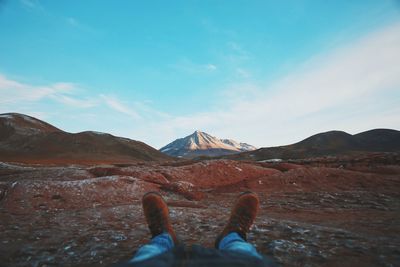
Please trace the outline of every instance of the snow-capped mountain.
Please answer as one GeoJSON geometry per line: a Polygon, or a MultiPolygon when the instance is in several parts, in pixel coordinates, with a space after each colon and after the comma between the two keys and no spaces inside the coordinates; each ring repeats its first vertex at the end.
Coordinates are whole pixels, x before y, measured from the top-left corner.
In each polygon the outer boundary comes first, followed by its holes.
{"type": "Polygon", "coordinates": [[[191,158],[199,156],[217,156],[237,153],[245,151],[251,151],[257,148],[246,143],[242,143],[229,139],[220,139],[216,137],[210,135],[204,132],[196,131],[190,135],[183,138],[178,139],[167,145],[161,148],[160,151],[168,155],[178,157],[191,158]]]}

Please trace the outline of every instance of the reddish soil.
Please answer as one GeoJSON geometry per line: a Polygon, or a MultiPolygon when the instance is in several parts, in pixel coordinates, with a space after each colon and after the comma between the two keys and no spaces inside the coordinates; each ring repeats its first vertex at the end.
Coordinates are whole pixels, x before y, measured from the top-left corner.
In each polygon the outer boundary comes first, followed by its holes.
{"type": "Polygon", "coordinates": [[[171,217],[177,232],[186,244],[198,243],[210,247],[229,216],[229,210],[239,192],[250,189],[259,193],[261,200],[261,210],[256,222],[249,235],[249,241],[255,244],[259,251],[274,258],[285,266],[396,266],[400,261],[400,157],[397,153],[368,155],[355,158],[324,158],[275,163],[242,162],[225,160],[175,162],[167,163],[131,163],[100,165],[71,165],[67,166],[31,165],[0,163],[0,262],[6,266],[105,266],[118,261],[128,259],[138,247],[148,241],[149,235],[142,213],[140,199],[145,192],[152,190],[160,191],[165,197],[170,207],[171,217]]]}

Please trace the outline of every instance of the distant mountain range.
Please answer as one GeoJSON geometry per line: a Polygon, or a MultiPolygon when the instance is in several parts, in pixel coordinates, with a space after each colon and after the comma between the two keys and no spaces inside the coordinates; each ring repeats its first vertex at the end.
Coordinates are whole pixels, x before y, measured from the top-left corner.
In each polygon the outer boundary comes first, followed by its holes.
{"type": "Polygon", "coordinates": [[[0,114],[0,161],[9,161],[35,163],[93,163],[110,162],[115,163],[137,161],[159,161],[172,159],[170,157],[153,148],[145,143],[104,133],[87,131],[74,134],[63,131],[47,123],[32,117],[26,115],[15,113],[8,113],[4,114],[0,114]]]}
{"type": "Polygon", "coordinates": [[[84,164],[113,163],[124,163],[136,161],[156,161],[175,160],[171,157],[193,158],[202,156],[221,157],[236,160],[254,160],[258,161],[276,159],[301,159],[315,157],[346,155],[354,155],[367,152],[400,152],[400,131],[388,129],[376,129],[353,135],[340,131],[333,131],[317,134],[297,143],[290,145],[257,149],[253,146],[227,139],[219,139],[201,131],[197,131],[186,137],[178,139],[158,150],[142,142],[98,132],[89,131],[77,133],[69,133],[61,130],[47,123],[30,116],[16,113],[0,114],[0,161],[8,161],[34,163],[52,163],[61,164],[80,163],[84,164]]]}
{"type": "Polygon", "coordinates": [[[167,145],[161,148],[160,151],[168,155],[176,157],[191,158],[202,156],[216,156],[227,155],[247,151],[255,150],[257,147],[244,143],[240,143],[236,141],[229,139],[220,139],[216,137],[210,135],[204,132],[196,131],[190,135],[183,138],[178,139],[167,145]]]}
{"type": "Polygon", "coordinates": [[[240,160],[258,160],[256,161],[275,159],[301,159],[315,157],[346,155],[354,155],[367,152],[400,152],[400,131],[389,129],[376,129],[352,135],[342,131],[331,131],[314,135],[304,140],[294,144],[285,146],[261,148],[253,151],[240,153],[233,155],[225,156],[226,158],[240,160]]]}

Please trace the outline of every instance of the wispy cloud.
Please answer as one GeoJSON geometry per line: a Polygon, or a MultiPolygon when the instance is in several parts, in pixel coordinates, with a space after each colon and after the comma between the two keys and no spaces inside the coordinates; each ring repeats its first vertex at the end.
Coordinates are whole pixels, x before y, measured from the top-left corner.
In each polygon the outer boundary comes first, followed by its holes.
{"type": "Polygon", "coordinates": [[[115,97],[114,96],[104,95],[100,95],[101,98],[107,106],[116,111],[130,116],[131,117],[135,119],[140,119],[141,117],[136,111],[125,104],[115,97]]]}
{"type": "Polygon", "coordinates": [[[31,11],[35,11],[34,10],[42,12],[45,11],[44,7],[40,4],[39,0],[19,0],[20,4],[26,9],[31,11]]]}
{"type": "Polygon", "coordinates": [[[34,8],[38,6],[39,5],[38,1],[32,0],[20,0],[20,3],[25,6],[29,8],[34,8]]]}
{"type": "Polygon", "coordinates": [[[68,106],[72,106],[73,107],[82,109],[94,107],[98,105],[99,104],[99,100],[95,98],[86,98],[82,99],[76,98],[70,96],[59,94],[55,95],[53,95],[50,97],[56,101],[68,106]]]}
{"type": "Polygon", "coordinates": [[[55,97],[59,94],[68,93],[74,88],[74,84],[64,83],[57,83],[44,86],[36,86],[24,83],[9,79],[3,75],[0,75],[0,93],[1,97],[0,100],[0,104],[9,104],[18,103],[21,101],[37,101],[47,97],[55,97]]]}
{"type": "MultiPolygon", "coordinates": [[[[129,137],[144,141],[159,148],[174,139],[190,133],[196,129],[201,129],[217,136],[231,138],[250,143],[259,147],[292,143],[317,132],[338,129],[354,133],[378,127],[400,128],[400,23],[396,23],[327,53],[313,57],[297,70],[272,83],[249,80],[245,83],[227,85],[223,88],[217,105],[212,107],[212,111],[175,116],[158,110],[149,103],[121,100],[120,96],[103,94],[86,97],[76,94],[77,85],[72,83],[58,83],[37,86],[14,80],[0,75],[0,112],[9,112],[11,108],[47,99],[72,107],[79,114],[84,109],[103,117],[99,124],[102,128],[92,130],[111,131],[115,134],[129,137]],[[131,121],[138,121],[141,123],[126,123],[127,115],[131,121]]],[[[173,67],[196,74],[218,71],[218,66],[211,63],[195,64],[187,60],[173,67]]],[[[237,68],[237,72],[246,75],[246,70],[237,68]]],[[[32,110],[32,112],[43,112],[40,110],[32,110]]],[[[83,123],[84,116],[79,116],[83,123]]]]}
{"type": "Polygon", "coordinates": [[[244,78],[248,78],[251,77],[251,73],[247,70],[243,68],[238,67],[237,69],[236,67],[236,73],[240,76],[244,78]]]}
{"type": "Polygon", "coordinates": [[[218,69],[216,64],[208,63],[204,64],[198,63],[196,63],[186,58],[182,58],[184,59],[180,59],[177,63],[170,65],[171,68],[188,73],[195,74],[204,74],[216,71],[218,69]]]}
{"type": "Polygon", "coordinates": [[[84,96],[82,92],[86,92],[76,84],[62,82],[46,85],[34,85],[17,81],[0,74],[0,112],[23,112],[27,111],[30,114],[41,112],[37,110],[27,110],[27,106],[31,106],[34,104],[45,104],[52,101],[66,107],[74,108],[74,112],[80,112],[84,110],[93,108],[98,109],[104,106],[110,110],[127,115],[132,119],[143,119],[139,112],[145,113],[155,118],[164,118],[169,117],[165,114],[153,109],[149,106],[143,103],[138,102],[130,103],[125,103],[114,96],[101,94],[97,95],[84,96]]]}
{"type": "MultiPolygon", "coordinates": [[[[59,103],[76,108],[88,108],[93,107],[99,104],[99,97],[90,97],[83,98],[79,96],[76,96],[76,92],[81,90],[76,84],[62,82],[45,85],[34,85],[10,79],[5,76],[0,74],[0,101],[1,107],[0,112],[8,112],[18,110],[31,104],[42,102],[40,101],[52,100],[59,103]]],[[[29,113],[32,114],[39,111],[30,110],[29,113]]]]}
{"type": "Polygon", "coordinates": [[[205,68],[210,71],[214,71],[218,68],[213,64],[208,64],[204,66],[206,67],[205,68]]]}
{"type": "Polygon", "coordinates": [[[82,21],[75,17],[68,17],[64,18],[61,19],[64,19],[67,25],[81,31],[92,34],[99,34],[100,32],[99,30],[94,28],[86,23],[82,22],[82,21]]]}
{"type": "Polygon", "coordinates": [[[234,30],[225,28],[219,26],[216,22],[209,18],[204,18],[200,20],[200,24],[204,30],[211,34],[219,35],[223,35],[227,37],[228,38],[232,38],[237,36],[238,34],[234,30]]]}
{"type": "Polygon", "coordinates": [[[80,26],[80,24],[77,19],[72,17],[68,17],[67,19],[66,17],[66,22],[70,25],[76,27],[80,26]]]}
{"type": "Polygon", "coordinates": [[[317,132],[335,129],[345,130],[353,133],[379,127],[400,128],[400,90],[400,23],[396,23],[328,53],[323,55],[319,55],[306,62],[302,68],[271,84],[264,85],[256,84],[234,85],[226,91],[224,99],[216,111],[175,117],[158,124],[159,130],[171,133],[175,138],[199,128],[219,136],[236,138],[260,146],[285,144],[297,141],[317,132]]]}
{"type": "Polygon", "coordinates": [[[242,47],[239,43],[231,41],[227,43],[227,46],[230,51],[231,57],[234,57],[238,59],[245,60],[250,58],[250,53],[242,47]]]}

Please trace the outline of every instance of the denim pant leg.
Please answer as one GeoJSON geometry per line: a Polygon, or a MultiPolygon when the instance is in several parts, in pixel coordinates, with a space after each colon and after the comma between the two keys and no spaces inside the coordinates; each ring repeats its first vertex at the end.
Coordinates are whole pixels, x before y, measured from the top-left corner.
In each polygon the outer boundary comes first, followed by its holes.
{"type": "Polygon", "coordinates": [[[163,233],[151,239],[151,240],[148,244],[144,245],[138,250],[134,256],[129,262],[136,262],[146,260],[150,258],[154,257],[170,250],[174,247],[174,243],[171,237],[168,233],[163,233]]]}
{"type": "Polygon", "coordinates": [[[255,247],[251,244],[247,242],[242,238],[236,232],[232,232],[227,235],[221,240],[219,244],[218,249],[224,251],[228,251],[235,252],[255,257],[261,259],[263,258],[257,251],[255,247]]]}

